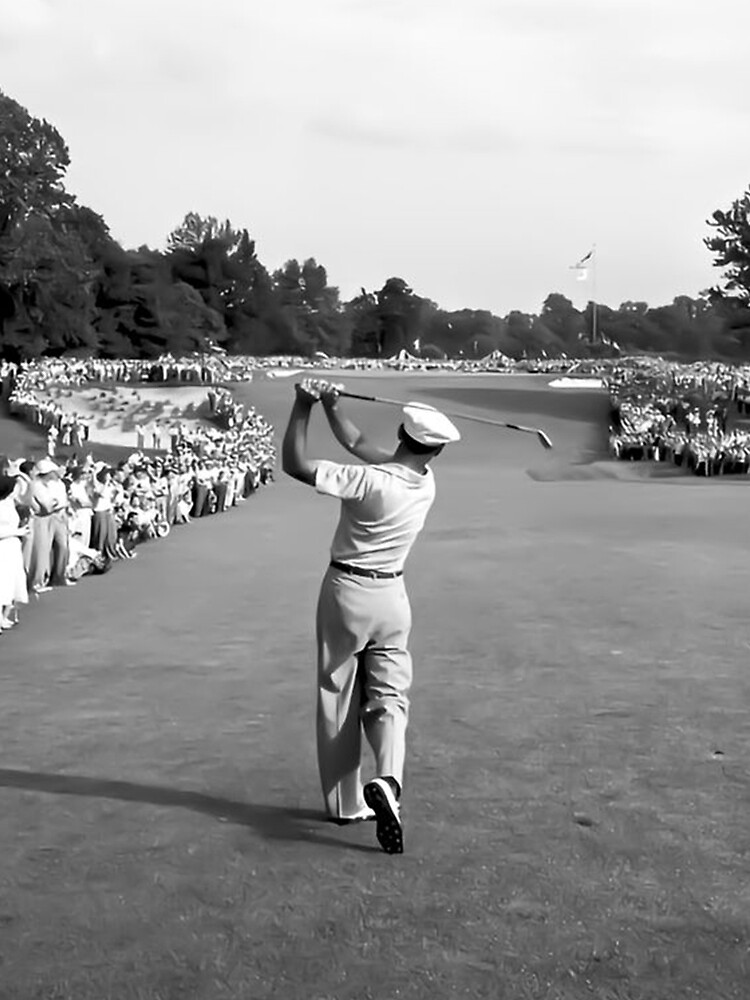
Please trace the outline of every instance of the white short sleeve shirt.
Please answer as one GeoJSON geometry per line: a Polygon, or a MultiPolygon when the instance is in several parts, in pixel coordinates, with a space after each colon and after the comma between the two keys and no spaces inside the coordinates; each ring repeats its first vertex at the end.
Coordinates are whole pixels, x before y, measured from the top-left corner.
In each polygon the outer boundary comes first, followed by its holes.
{"type": "Polygon", "coordinates": [[[364,568],[390,572],[401,571],[413,544],[422,528],[435,497],[435,479],[429,467],[423,475],[396,463],[386,463],[378,465],[347,465],[321,460],[317,462],[315,486],[318,493],[341,500],[340,518],[331,546],[331,559],[364,568]]]}

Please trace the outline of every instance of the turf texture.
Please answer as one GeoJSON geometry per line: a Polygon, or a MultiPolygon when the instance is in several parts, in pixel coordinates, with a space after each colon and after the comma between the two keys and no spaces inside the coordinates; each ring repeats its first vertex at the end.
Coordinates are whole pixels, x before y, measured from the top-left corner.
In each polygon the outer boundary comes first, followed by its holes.
{"type": "MultiPolygon", "coordinates": [[[[285,477],[228,514],[179,528],[103,578],[50,594],[22,611],[22,626],[0,637],[0,999],[5,1000],[376,1000],[438,998],[660,1000],[747,998],[750,979],[748,845],[750,702],[746,491],[733,483],[649,479],[605,461],[606,399],[591,391],[551,390],[539,377],[361,376],[343,378],[353,389],[543,426],[557,447],[547,456],[531,436],[470,424],[437,461],[438,499],[406,570],[414,617],[415,677],[403,811],[407,853],[390,857],[379,850],[371,823],[341,828],[323,822],[314,757],[313,611],[337,505],[285,477]]],[[[239,390],[281,429],[292,400],[291,380],[259,381],[239,390]]],[[[354,402],[348,412],[380,442],[394,441],[398,410],[354,402]]],[[[316,411],[309,443],[319,457],[343,458],[316,411]]],[[[0,452],[36,440],[7,420],[0,427],[0,452]]]]}

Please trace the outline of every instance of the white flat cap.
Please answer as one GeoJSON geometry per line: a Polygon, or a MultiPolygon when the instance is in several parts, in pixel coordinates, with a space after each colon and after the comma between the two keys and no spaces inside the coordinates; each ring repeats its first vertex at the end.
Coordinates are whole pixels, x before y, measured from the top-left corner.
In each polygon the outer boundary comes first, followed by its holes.
{"type": "Polygon", "coordinates": [[[459,441],[461,436],[458,430],[448,417],[433,407],[418,403],[409,403],[403,409],[403,420],[404,430],[411,439],[423,445],[434,447],[445,444],[459,441]]]}
{"type": "Polygon", "coordinates": [[[60,469],[54,461],[47,457],[38,460],[35,466],[35,472],[39,475],[43,475],[55,472],[60,472],[60,469]]]}

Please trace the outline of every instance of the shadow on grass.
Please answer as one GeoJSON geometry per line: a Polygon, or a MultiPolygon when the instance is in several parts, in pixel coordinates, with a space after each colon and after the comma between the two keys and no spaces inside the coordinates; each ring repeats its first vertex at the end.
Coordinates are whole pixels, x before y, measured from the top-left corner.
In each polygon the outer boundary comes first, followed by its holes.
{"type": "Polygon", "coordinates": [[[169,807],[184,808],[210,816],[218,820],[248,827],[266,839],[288,841],[300,841],[369,853],[379,850],[374,846],[348,842],[324,834],[314,827],[330,823],[321,811],[299,808],[257,804],[211,796],[204,793],[102,778],[0,769],[0,787],[62,795],[112,799],[169,807]]]}

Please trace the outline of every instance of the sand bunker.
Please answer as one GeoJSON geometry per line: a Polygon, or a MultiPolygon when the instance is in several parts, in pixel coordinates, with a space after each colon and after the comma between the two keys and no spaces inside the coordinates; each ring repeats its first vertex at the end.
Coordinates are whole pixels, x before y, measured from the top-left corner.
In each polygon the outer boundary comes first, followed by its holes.
{"type": "Polygon", "coordinates": [[[165,431],[178,421],[187,422],[198,420],[205,423],[205,403],[207,390],[205,386],[149,386],[129,384],[111,387],[93,386],[78,388],[53,387],[48,396],[66,413],[78,415],[88,420],[90,442],[136,448],[138,444],[137,427],[141,427],[147,431],[146,447],[152,447],[151,435],[157,427],[165,431]]]}
{"type": "Polygon", "coordinates": [[[539,482],[612,481],[640,484],[655,483],[699,487],[707,485],[750,485],[750,478],[744,475],[713,477],[698,477],[670,463],[658,463],[650,461],[622,461],[611,459],[587,462],[570,462],[563,459],[552,458],[548,463],[532,467],[526,470],[529,477],[539,482]]]}
{"type": "Polygon", "coordinates": [[[541,482],[582,481],[614,480],[619,481],[641,481],[649,477],[643,463],[625,463],[614,461],[596,461],[588,463],[569,462],[553,459],[543,465],[532,467],[527,470],[528,477],[541,482]]]}

